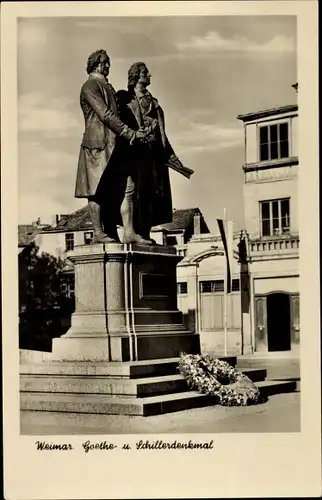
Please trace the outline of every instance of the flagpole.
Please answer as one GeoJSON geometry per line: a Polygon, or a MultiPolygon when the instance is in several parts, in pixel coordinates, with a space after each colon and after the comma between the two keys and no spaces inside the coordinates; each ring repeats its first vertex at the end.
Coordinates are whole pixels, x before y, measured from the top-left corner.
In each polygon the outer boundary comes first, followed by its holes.
{"type": "MultiPolygon", "coordinates": [[[[225,259],[224,276],[224,356],[227,356],[227,283],[227,271],[228,265],[226,261],[228,259],[225,259]]],[[[224,209],[224,215],[223,219],[224,229],[227,235],[227,212],[225,207],[224,209]]]]}

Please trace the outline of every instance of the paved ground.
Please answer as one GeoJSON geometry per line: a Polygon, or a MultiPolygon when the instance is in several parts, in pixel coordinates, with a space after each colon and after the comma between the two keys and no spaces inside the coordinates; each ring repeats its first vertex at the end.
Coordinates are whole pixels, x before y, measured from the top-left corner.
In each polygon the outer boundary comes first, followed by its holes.
{"type": "Polygon", "coordinates": [[[218,406],[188,410],[162,415],[148,417],[132,416],[92,415],[54,413],[30,412],[25,411],[21,412],[21,433],[27,435],[68,435],[95,434],[99,435],[110,434],[136,434],[179,433],[236,433],[249,432],[255,433],[272,432],[300,432],[300,393],[283,394],[271,396],[268,402],[262,405],[246,407],[227,408],[218,406]]]}

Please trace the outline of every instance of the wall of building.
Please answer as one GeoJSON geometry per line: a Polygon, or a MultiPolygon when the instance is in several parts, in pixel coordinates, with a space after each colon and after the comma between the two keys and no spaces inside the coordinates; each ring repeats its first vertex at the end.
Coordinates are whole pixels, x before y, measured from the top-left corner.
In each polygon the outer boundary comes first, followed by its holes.
{"type": "Polygon", "coordinates": [[[202,332],[200,337],[201,352],[216,356],[223,356],[225,352],[225,344],[226,342],[227,355],[239,356],[242,352],[241,337],[241,331],[228,331],[225,343],[225,336],[223,331],[202,332]]]}
{"type": "MultiPolygon", "coordinates": [[[[225,272],[226,266],[226,257],[223,255],[214,255],[210,257],[201,261],[199,265],[199,271],[198,273],[200,280],[209,278],[210,279],[219,279],[223,278],[225,272]]],[[[239,277],[239,265],[236,259],[232,259],[231,264],[231,271],[232,275],[239,277]]],[[[223,249],[220,250],[223,251],[223,249]]]]}
{"type": "Polygon", "coordinates": [[[257,134],[258,128],[256,123],[250,123],[244,125],[245,141],[246,153],[244,163],[254,163],[258,161],[258,143],[257,134]]]}
{"type": "MultiPolygon", "coordinates": [[[[44,232],[37,235],[35,241],[36,245],[38,245],[41,251],[48,253],[57,257],[63,257],[65,250],[65,232],[50,232],[46,233],[44,232]]],[[[84,235],[86,231],[74,231],[74,246],[84,245],[84,235]]]]}
{"type": "Polygon", "coordinates": [[[279,277],[263,278],[254,278],[254,290],[256,295],[262,295],[274,292],[283,292],[292,294],[299,293],[299,276],[280,276],[279,277]]]}
{"type": "Polygon", "coordinates": [[[291,125],[291,152],[293,157],[297,157],[298,155],[298,116],[294,116],[291,120],[290,127],[291,125]]]}
{"type": "Polygon", "coordinates": [[[244,198],[244,205],[246,228],[250,238],[259,238],[261,235],[260,220],[260,209],[259,202],[262,201],[283,198],[290,198],[290,227],[291,233],[298,233],[298,202],[297,165],[290,167],[282,167],[261,171],[254,172],[257,176],[257,181],[244,184],[243,190],[244,198]]]}
{"type": "Polygon", "coordinates": [[[297,157],[298,153],[298,117],[296,112],[275,116],[265,117],[248,123],[244,125],[245,140],[245,164],[259,163],[258,168],[245,172],[245,183],[243,188],[244,200],[244,209],[246,225],[246,230],[251,238],[260,238],[261,234],[260,221],[260,209],[259,202],[263,201],[290,197],[290,213],[291,233],[298,233],[298,202],[297,189],[298,165],[279,165],[279,160],[270,161],[263,169],[259,156],[259,127],[262,126],[285,122],[289,122],[289,157],[297,157]]]}
{"type": "MultiPolygon", "coordinates": [[[[184,260],[177,268],[177,282],[185,282],[191,275],[195,276],[195,269],[197,266],[198,272],[198,281],[216,279],[223,279],[224,274],[226,267],[226,258],[223,254],[224,251],[220,243],[216,242],[216,247],[218,244],[218,254],[207,257],[206,253],[204,259],[200,262],[193,265],[187,265],[184,260]]],[[[207,242],[205,243],[201,242],[199,243],[188,243],[187,245],[186,256],[190,258],[197,257],[199,253],[209,251],[209,253],[214,252],[211,247],[211,243],[207,242]]],[[[236,258],[233,258],[231,264],[231,272],[234,278],[238,278],[240,271],[239,264],[236,258]]],[[[237,242],[235,242],[235,249],[237,252],[237,242]]]]}
{"type": "MultiPolygon", "coordinates": [[[[223,254],[223,249],[220,241],[216,240],[218,254],[213,254],[212,243],[203,241],[188,243],[187,253],[189,255],[177,268],[177,283],[187,283],[186,294],[178,293],[178,307],[183,313],[187,325],[199,333],[202,351],[212,354],[223,355],[225,346],[224,329],[224,291],[214,292],[200,292],[201,281],[223,281],[226,267],[226,259],[223,254]],[[200,256],[200,252],[205,252],[204,259],[199,262],[189,263],[189,258],[200,256]],[[197,253],[191,253],[197,249],[197,253]],[[209,250],[209,256],[206,255],[209,250]]],[[[241,292],[237,291],[227,295],[227,343],[228,353],[236,355],[241,354],[242,330],[241,292]]],[[[240,279],[240,267],[238,261],[234,258],[232,262],[232,279],[240,279]]]]}
{"type": "Polygon", "coordinates": [[[206,235],[204,239],[201,234],[201,237],[195,238],[191,240],[191,241],[187,243],[186,252],[186,256],[192,256],[196,255],[201,252],[208,250],[213,245],[217,246],[216,245],[219,243],[215,241],[215,239],[214,235],[206,235]]]}
{"type": "Polygon", "coordinates": [[[155,240],[157,244],[162,245],[164,244],[164,232],[159,230],[160,231],[151,231],[151,237],[155,240]]]}
{"type": "Polygon", "coordinates": [[[252,261],[249,267],[252,277],[260,278],[282,276],[293,276],[299,274],[299,260],[298,255],[291,258],[284,258],[281,256],[278,258],[261,260],[257,261],[252,261]]]}
{"type": "MultiPolygon", "coordinates": [[[[299,262],[298,251],[294,250],[294,255],[287,258],[282,255],[273,255],[265,259],[253,260],[249,266],[253,285],[251,301],[253,305],[251,327],[251,342],[256,351],[269,351],[269,339],[272,334],[272,330],[269,330],[267,322],[270,314],[275,313],[268,309],[268,301],[269,294],[282,292],[290,295],[290,327],[291,343],[290,348],[293,350],[298,347],[300,335],[299,316],[299,262]],[[257,308],[261,305],[262,309],[262,316],[258,316],[257,308]],[[261,302],[260,305],[257,301],[261,302]],[[261,329],[259,327],[260,323],[261,329]]],[[[278,321],[279,316],[274,315],[275,320],[278,321]]],[[[288,330],[283,330],[286,336],[288,330]]],[[[283,338],[283,335],[278,338],[283,338]]]]}

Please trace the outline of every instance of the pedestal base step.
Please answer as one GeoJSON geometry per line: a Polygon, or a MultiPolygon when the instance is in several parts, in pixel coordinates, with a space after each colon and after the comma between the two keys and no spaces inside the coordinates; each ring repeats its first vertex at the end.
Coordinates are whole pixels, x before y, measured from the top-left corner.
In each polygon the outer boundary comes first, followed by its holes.
{"type": "Polygon", "coordinates": [[[28,393],[21,393],[21,410],[32,410],[52,412],[85,413],[93,414],[98,413],[102,414],[119,415],[149,416],[205,406],[211,404],[211,398],[200,394],[194,391],[172,394],[155,396],[147,398],[125,398],[102,395],[68,394],[28,393]]]}
{"type": "Polygon", "coordinates": [[[260,390],[263,395],[271,396],[277,394],[293,392],[297,391],[298,389],[297,381],[293,380],[265,380],[257,382],[256,381],[256,385],[260,390]]]}
{"type": "Polygon", "coordinates": [[[82,330],[70,331],[66,335],[59,337],[53,339],[51,361],[75,362],[129,362],[131,359],[131,352],[136,353],[134,357],[138,360],[146,360],[165,359],[173,357],[180,357],[181,353],[199,354],[200,350],[200,340],[199,335],[188,331],[183,325],[165,325],[163,329],[158,325],[150,325],[146,327],[147,332],[137,332],[135,339],[132,334],[131,341],[126,333],[115,335],[99,335],[96,337],[90,337],[88,332],[82,330]]]}
{"type": "MultiPolygon", "coordinates": [[[[62,361],[46,361],[36,364],[25,364],[20,366],[20,375],[49,375],[80,376],[96,376],[116,378],[128,378],[133,379],[145,377],[149,377],[178,374],[177,366],[178,368],[179,356],[173,358],[169,358],[123,362],[110,362],[102,361],[96,362],[76,361],[72,362],[62,361]]],[[[237,356],[221,357],[220,359],[226,361],[234,367],[237,362],[237,356]]]]}
{"type": "MultiPolygon", "coordinates": [[[[214,397],[203,395],[195,391],[190,391],[173,394],[162,395],[144,398],[125,398],[114,396],[64,393],[66,394],[55,394],[35,392],[21,393],[21,410],[34,411],[99,414],[145,416],[159,415],[183,410],[209,406],[215,403],[214,397]]],[[[263,381],[257,383],[263,393],[270,395],[288,392],[293,392],[296,388],[296,382],[292,381],[263,381]]]]}
{"type": "MultiPolygon", "coordinates": [[[[20,392],[62,393],[83,394],[102,394],[114,396],[124,396],[141,398],[163,394],[171,394],[190,390],[183,376],[179,374],[173,374],[164,376],[150,377],[146,377],[138,379],[121,379],[91,375],[43,375],[25,375],[21,376],[20,392]]],[[[243,372],[254,382],[264,380],[266,376],[266,370],[262,369],[250,369],[243,372]]]]}
{"type": "MultiPolygon", "coordinates": [[[[170,358],[128,362],[114,362],[110,363],[102,362],[75,362],[45,361],[39,364],[20,366],[20,378],[21,410],[53,412],[122,414],[127,415],[153,415],[210,405],[215,402],[214,398],[209,397],[190,390],[184,378],[177,370],[179,358],[170,358]]],[[[261,367],[253,367],[242,370],[267,396],[283,392],[290,392],[296,390],[296,381],[272,381],[266,380],[267,370],[261,367]]],[[[222,357],[234,367],[237,362],[236,357],[222,357]]]]}

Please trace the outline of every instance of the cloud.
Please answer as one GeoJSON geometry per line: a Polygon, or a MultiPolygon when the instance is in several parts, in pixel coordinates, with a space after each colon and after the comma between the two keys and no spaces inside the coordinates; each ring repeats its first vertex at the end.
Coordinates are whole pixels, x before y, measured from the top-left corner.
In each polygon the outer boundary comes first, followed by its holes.
{"type": "Polygon", "coordinates": [[[137,26],[128,24],[122,20],[115,18],[109,18],[105,19],[97,18],[92,18],[94,19],[89,19],[75,22],[75,25],[79,28],[95,30],[105,30],[108,34],[111,30],[116,31],[119,33],[127,34],[140,34],[140,31],[137,26]]]}
{"type": "Polygon", "coordinates": [[[179,123],[177,130],[181,130],[181,132],[172,134],[172,142],[176,152],[180,154],[196,153],[208,151],[217,151],[226,148],[232,147],[243,144],[243,134],[241,129],[232,126],[195,122],[186,123],[185,130],[179,123]]]}
{"type": "Polygon", "coordinates": [[[76,176],[77,160],[73,155],[61,149],[52,150],[46,148],[36,141],[22,141],[19,145],[18,157],[19,203],[19,223],[27,223],[40,217],[42,221],[50,223],[52,215],[58,213],[67,213],[84,204],[74,198],[74,189],[76,176]]]}
{"type": "Polygon", "coordinates": [[[268,41],[264,42],[256,42],[243,36],[236,36],[232,38],[225,38],[215,31],[211,31],[203,36],[192,36],[190,39],[181,41],[176,44],[177,48],[182,51],[187,51],[191,50],[196,52],[229,53],[264,53],[268,54],[275,53],[290,53],[294,52],[296,48],[294,38],[283,35],[277,35],[268,41]]]}
{"type": "Polygon", "coordinates": [[[80,125],[79,121],[74,115],[70,108],[74,101],[61,97],[48,99],[42,94],[35,92],[31,92],[20,97],[18,104],[18,127],[20,132],[40,132],[46,136],[63,137],[79,129],[80,125]]]}

